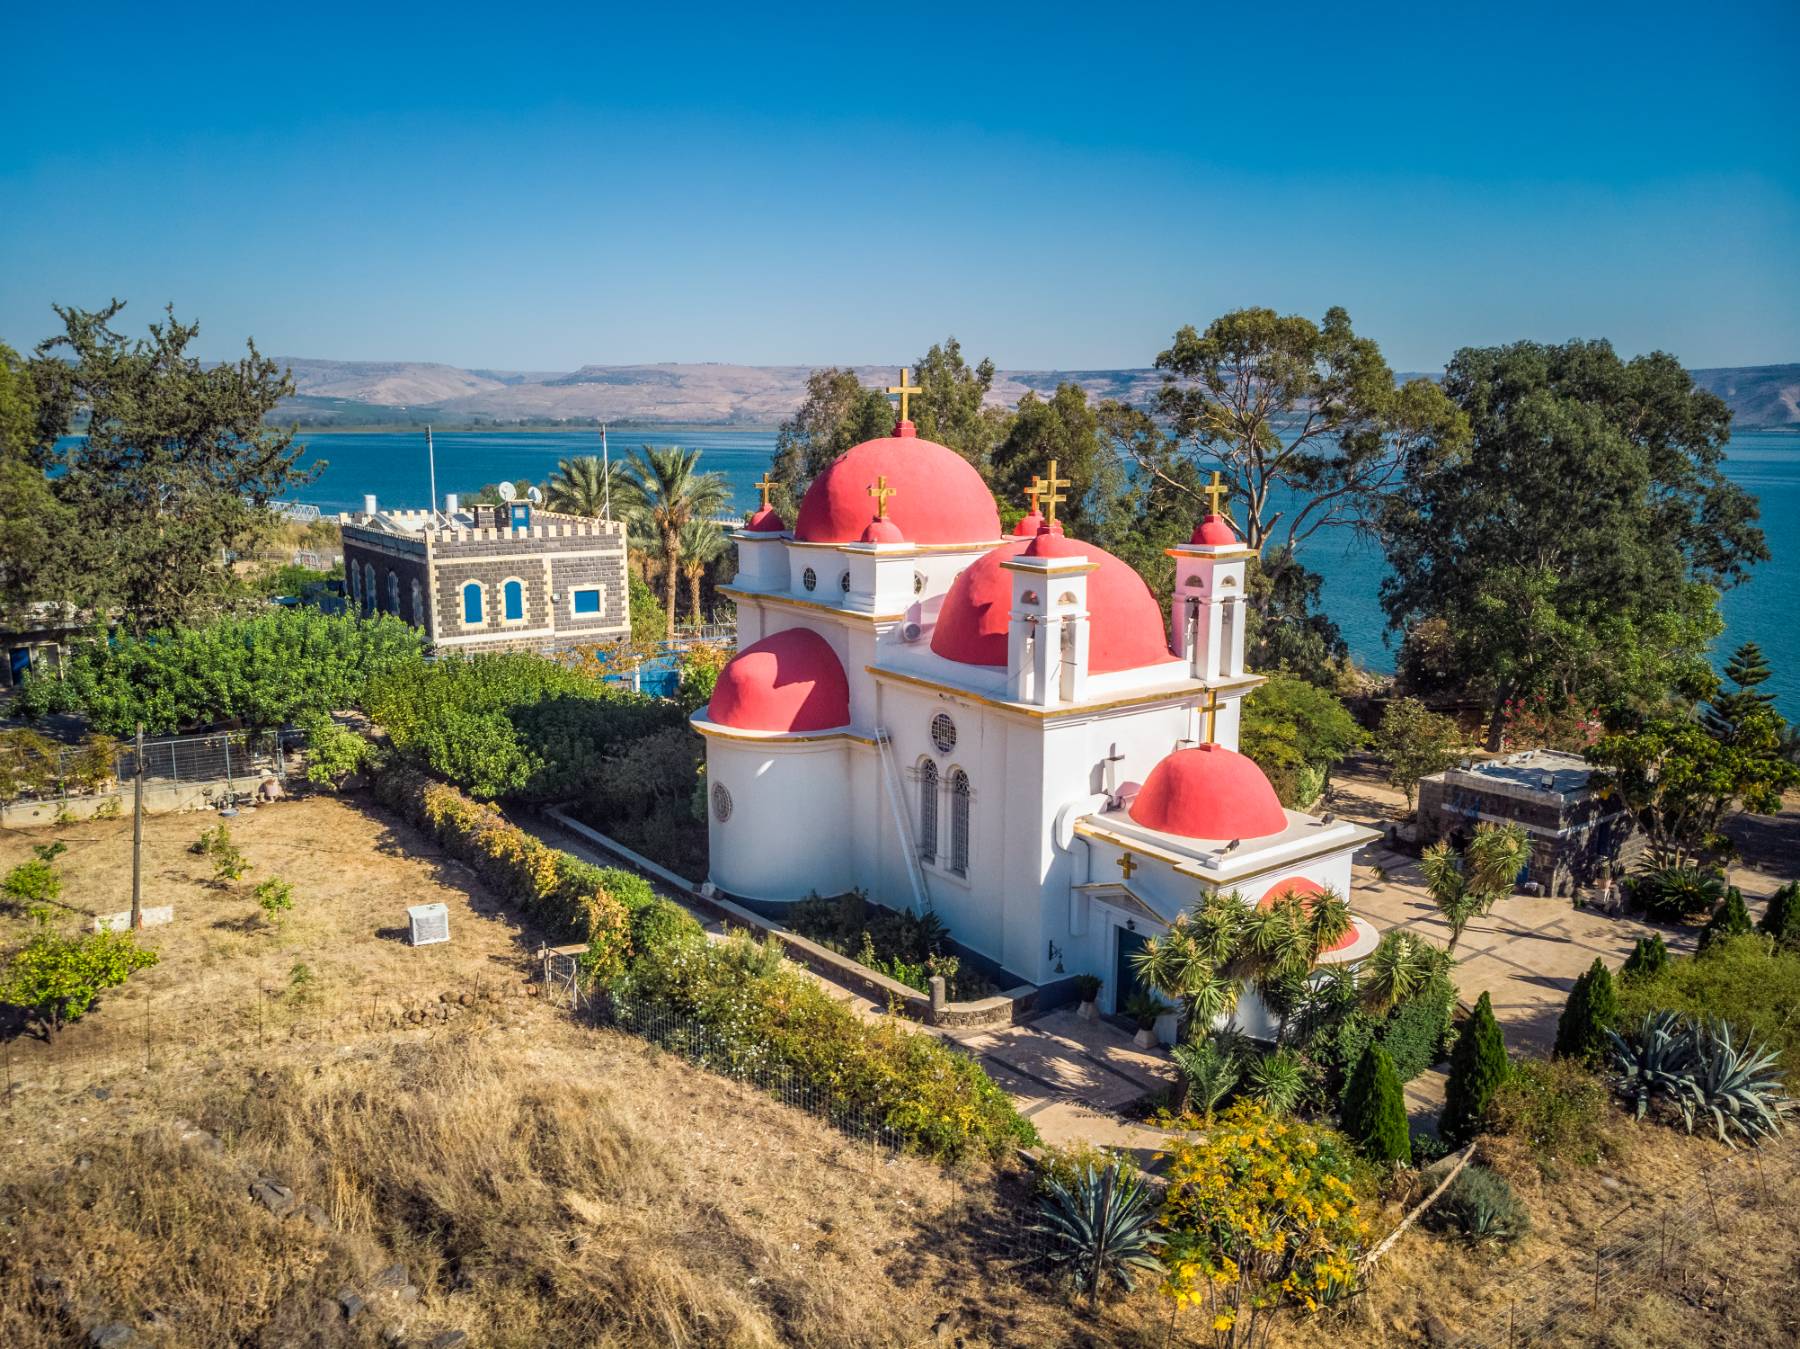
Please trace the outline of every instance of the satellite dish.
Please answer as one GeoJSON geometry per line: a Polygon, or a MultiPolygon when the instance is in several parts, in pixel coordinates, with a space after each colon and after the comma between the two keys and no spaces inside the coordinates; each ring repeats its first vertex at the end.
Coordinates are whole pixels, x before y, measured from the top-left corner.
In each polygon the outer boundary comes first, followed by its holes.
{"type": "Polygon", "coordinates": [[[516,490],[512,483],[507,481],[503,481],[497,484],[497,492],[501,499],[508,502],[512,501],[517,495],[516,490]]]}
{"type": "Polygon", "coordinates": [[[543,492],[536,486],[529,487],[526,495],[529,502],[533,504],[540,504],[543,499],[543,492]]]}

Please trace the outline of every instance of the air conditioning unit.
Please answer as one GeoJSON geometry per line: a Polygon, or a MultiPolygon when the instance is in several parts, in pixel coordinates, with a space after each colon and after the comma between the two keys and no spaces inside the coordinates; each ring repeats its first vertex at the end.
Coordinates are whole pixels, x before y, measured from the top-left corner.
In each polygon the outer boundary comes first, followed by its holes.
{"type": "Polygon", "coordinates": [[[909,619],[902,624],[900,630],[901,641],[908,643],[917,643],[923,635],[924,630],[922,624],[917,621],[909,619]]]}
{"type": "Polygon", "coordinates": [[[448,912],[445,904],[440,902],[408,908],[410,931],[410,945],[415,946],[447,942],[449,938],[448,912]]]}

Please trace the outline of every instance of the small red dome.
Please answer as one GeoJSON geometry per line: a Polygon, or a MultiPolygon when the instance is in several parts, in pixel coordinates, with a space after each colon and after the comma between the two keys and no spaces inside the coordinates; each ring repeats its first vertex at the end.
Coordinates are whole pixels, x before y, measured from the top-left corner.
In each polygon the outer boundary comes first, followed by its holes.
{"type": "Polygon", "coordinates": [[[884,476],[894,495],[887,499],[887,514],[904,539],[922,545],[984,544],[1003,536],[995,500],[977,470],[950,448],[918,438],[910,422],[901,422],[893,436],[862,442],[835,460],[813,481],[801,503],[793,534],[797,542],[848,543],[859,541],[870,519],[873,504],[868,489],[884,476]]]}
{"type": "Polygon", "coordinates": [[[1081,548],[1064,535],[1060,523],[1048,522],[1041,526],[1038,532],[1027,545],[1023,552],[1024,556],[1039,558],[1076,558],[1084,556],[1081,548]]]}
{"type": "Polygon", "coordinates": [[[1224,517],[1208,513],[1194,532],[1190,540],[1190,545],[1203,546],[1229,546],[1238,544],[1240,540],[1232,527],[1224,517]]]}
{"type": "Polygon", "coordinates": [[[1045,522],[1045,517],[1038,511],[1034,510],[1019,520],[1012,531],[1013,536],[1030,538],[1036,535],[1045,522]]]}
{"type": "MultiPolygon", "coordinates": [[[[1328,892],[1325,887],[1308,878],[1295,876],[1287,878],[1270,887],[1257,904],[1258,909],[1266,910],[1273,908],[1277,900],[1289,895],[1300,899],[1309,912],[1312,906],[1311,900],[1328,892]]],[[[1320,950],[1320,956],[1345,949],[1355,944],[1360,937],[1353,922],[1336,941],[1320,950]]]]}
{"type": "Polygon", "coordinates": [[[897,544],[906,542],[904,535],[891,519],[884,517],[878,517],[870,522],[865,528],[860,538],[860,542],[866,544],[897,544]]]}
{"type": "Polygon", "coordinates": [[[828,642],[810,629],[796,628],[778,631],[740,651],[721,671],[706,715],[715,723],[741,729],[772,732],[817,731],[849,723],[849,684],[842,664],[828,642]]]}
{"type": "Polygon", "coordinates": [[[747,532],[760,533],[783,533],[787,527],[785,521],[773,507],[764,507],[754,513],[744,527],[747,532]]]}
{"type": "MultiPolygon", "coordinates": [[[[1096,546],[1054,535],[1062,556],[1081,556],[1098,565],[1087,577],[1087,608],[1090,615],[1089,670],[1098,675],[1172,661],[1161,609],[1142,580],[1127,564],[1096,546]]],[[[1007,635],[1012,599],[1011,573],[1002,566],[1045,536],[1039,535],[1030,540],[1016,537],[990,551],[958,575],[948,591],[932,633],[931,650],[938,655],[960,663],[1004,667],[1007,661],[1007,635]]]]}
{"type": "Polygon", "coordinates": [[[1212,743],[1176,751],[1157,763],[1130,806],[1130,818],[1149,828],[1190,838],[1209,840],[1254,839],[1279,833],[1287,827],[1287,817],[1273,789],[1259,766],[1246,756],[1212,743]]]}

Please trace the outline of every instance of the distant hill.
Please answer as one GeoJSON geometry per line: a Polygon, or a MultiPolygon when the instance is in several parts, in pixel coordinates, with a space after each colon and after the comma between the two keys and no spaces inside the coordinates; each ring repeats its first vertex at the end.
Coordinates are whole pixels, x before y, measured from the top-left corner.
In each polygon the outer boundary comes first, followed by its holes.
{"type": "MultiPolygon", "coordinates": [[[[431,419],[447,424],[589,421],[772,425],[798,408],[812,367],[682,363],[582,367],[570,372],[508,372],[409,362],[349,362],[280,357],[293,371],[298,394],[276,414],[312,425],[409,423],[431,419]]],[[[1726,399],[1740,427],[1800,426],[1800,364],[1694,371],[1697,382],[1726,399]]],[[[1147,405],[1161,381],[1157,370],[1140,369],[999,371],[989,399],[1011,407],[1029,390],[1048,395],[1063,381],[1077,382],[1093,397],[1147,405]]],[[[857,366],[854,370],[867,385],[888,384],[898,379],[899,367],[857,366]]]]}

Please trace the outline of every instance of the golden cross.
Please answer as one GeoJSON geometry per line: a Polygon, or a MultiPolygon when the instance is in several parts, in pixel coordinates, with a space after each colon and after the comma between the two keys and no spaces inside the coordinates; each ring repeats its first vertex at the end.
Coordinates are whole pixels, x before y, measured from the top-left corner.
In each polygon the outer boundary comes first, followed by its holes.
{"type": "Polygon", "coordinates": [[[1206,692],[1206,701],[1200,705],[1200,709],[1205,715],[1205,743],[1215,743],[1216,731],[1216,715],[1219,709],[1217,690],[1209,688],[1206,692]]]}
{"type": "Polygon", "coordinates": [[[916,386],[909,386],[909,370],[903,366],[899,385],[886,388],[885,392],[890,395],[898,395],[900,399],[899,420],[903,422],[908,420],[908,401],[910,396],[921,393],[922,389],[916,386]]]}
{"type": "Polygon", "coordinates": [[[1139,866],[1128,852],[1121,855],[1117,862],[1124,880],[1128,881],[1139,866]]]}
{"type": "Polygon", "coordinates": [[[1041,514],[1040,497],[1045,488],[1042,478],[1034,474],[1032,481],[1025,487],[1025,492],[1031,507],[1030,514],[1041,514]]]}
{"type": "Polygon", "coordinates": [[[886,500],[897,493],[897,489],[889,488],[886,475],[880,475],[875,485],[871,485],[867,490],[868,494],[877,501],[877,519],[883,519],[887,518],[886,500]]]}
{"type": "Polygon", "coordinates": [[[1043,500],[1047,520],[1053,524],[1056,520],[1056,506],[1069,500],[1057,492],[1056,488],[1071,486],[1070,480],[1057,477],[1058,460],[1052,459],[1049,463],[1049,472],[1048,481],[1041,484],[1041,489],[1044,493],[1043,500]]]}
{"type": "Polygon", "coordinates": [[[774,484],[765,473],[764,478],[752,485],[761,492],[761,510],[766,511],[770,509],[770,492],[774,484]]]}
{"type": "Polygon", "coordinates": [[[1220,472],[1213,470],[1209,484],[1200,489],[1200,495],[1209,498],[1209,515],[1220,516],[1226,514],[1221,508],[1222,499],[1228,498],[1232,489],[1222,482],[1220,472]]]}

